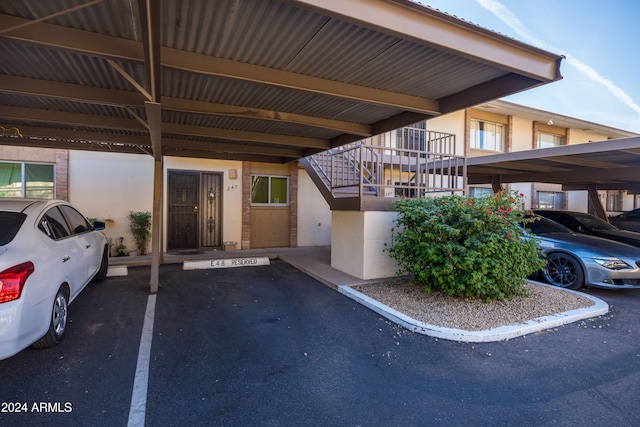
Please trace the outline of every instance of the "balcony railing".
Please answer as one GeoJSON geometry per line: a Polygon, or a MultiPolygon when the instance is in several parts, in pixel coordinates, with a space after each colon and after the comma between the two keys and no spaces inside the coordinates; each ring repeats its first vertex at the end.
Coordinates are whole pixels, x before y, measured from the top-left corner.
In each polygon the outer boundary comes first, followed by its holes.
{"type": "Polygon", "coordinates": [[[434,140],[428,140],[417,149],[370,145],[363,143],[356,143],[314,155],[311,162],[316,170],[335,197],[360,196],[364,195],[393,198],[398,196],[411,197],[422,197],[432,193],[465,192],[466,158],[451,153],[456,145],[446,138],[439,138],[434,140]]]}

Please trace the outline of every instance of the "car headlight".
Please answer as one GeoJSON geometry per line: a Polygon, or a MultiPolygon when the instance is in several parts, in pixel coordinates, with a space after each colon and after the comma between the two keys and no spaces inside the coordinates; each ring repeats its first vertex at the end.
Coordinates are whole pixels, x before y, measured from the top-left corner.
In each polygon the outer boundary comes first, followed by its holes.
{"type": "Polygon", "coordinates": [[[595,262],[604,267],[610,269],[615,270],[626,269],[633,268],[623,261],[618,258],[612,257],[596,257],[598,258],[593,258],[595,262]]]}

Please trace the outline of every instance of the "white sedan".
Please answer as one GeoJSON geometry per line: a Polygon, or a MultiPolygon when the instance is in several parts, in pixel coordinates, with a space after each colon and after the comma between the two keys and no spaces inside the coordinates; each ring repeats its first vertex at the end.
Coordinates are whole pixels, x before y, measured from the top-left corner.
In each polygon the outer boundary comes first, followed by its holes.
{"type": "Polygon", "coordinates": [[[0,360],[14,355],[31,345],[38,348],[51,347],[61,342],[65,334],[68,317],[68,306],[92,279],[99,282],[106,278],[108,266],[108,246],[106,237],[100,230],[104,229],[104,223],[97,221],[92,224],[80,213],[66,202],[53,200],[13,199],[0,199],[0,360]]]}

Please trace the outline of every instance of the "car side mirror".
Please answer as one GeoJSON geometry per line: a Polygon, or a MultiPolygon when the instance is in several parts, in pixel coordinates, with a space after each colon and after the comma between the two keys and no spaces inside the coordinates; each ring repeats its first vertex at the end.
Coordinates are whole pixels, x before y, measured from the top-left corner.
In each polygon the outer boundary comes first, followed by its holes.
{"type": "Polygon", "coordinates": [[[93,224],[93,229],[96,230],[105,230],[106,226],[104,222],[100,221],[94,221],[93,224]]]}

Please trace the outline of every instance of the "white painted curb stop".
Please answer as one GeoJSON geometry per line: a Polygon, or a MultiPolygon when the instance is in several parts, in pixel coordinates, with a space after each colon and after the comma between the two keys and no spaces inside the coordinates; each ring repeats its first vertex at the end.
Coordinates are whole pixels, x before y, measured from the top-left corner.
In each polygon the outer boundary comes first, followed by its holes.
{"type": "Polygon", "coordinates": [[[195,261],[185,261],[183,264],[183,270],[207,269],[222,268],[247,267],[250,266],[263,266],[270,265],[270,261],[268,257],[249,257],[247,258],[235,258],[219,259],[195,261]]]}
{"type": "Polygon", "coordinates": [[[108,268],[107,277],[126,276],[128,275],[128,270],[127,266],[111,266],[109,267],[108,268]]]}

